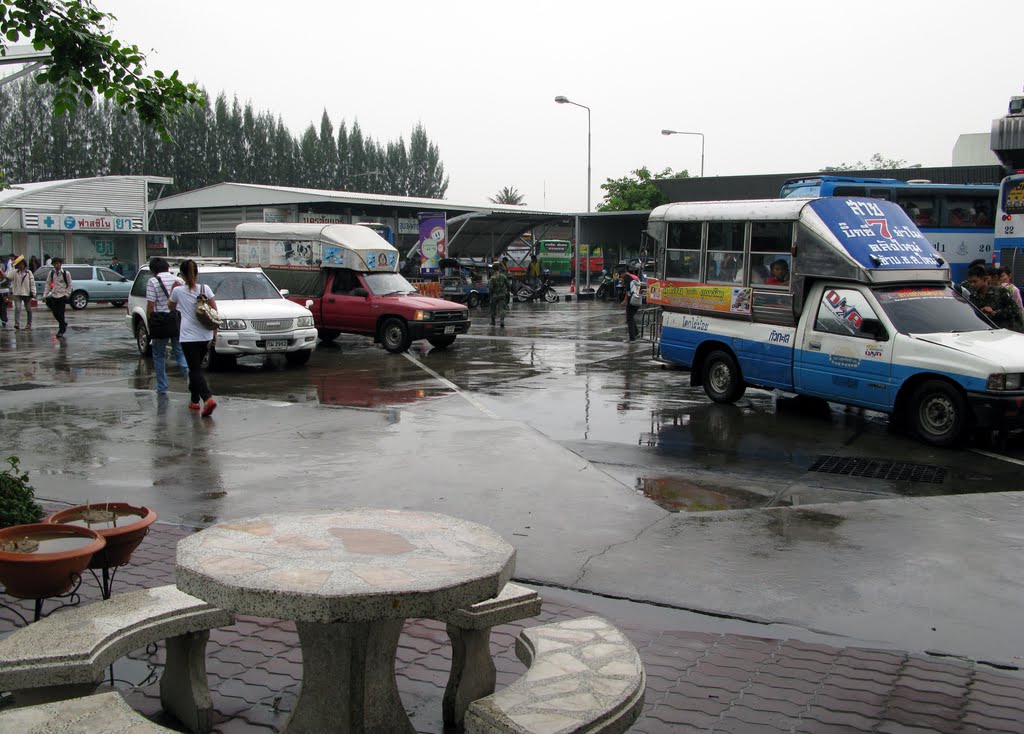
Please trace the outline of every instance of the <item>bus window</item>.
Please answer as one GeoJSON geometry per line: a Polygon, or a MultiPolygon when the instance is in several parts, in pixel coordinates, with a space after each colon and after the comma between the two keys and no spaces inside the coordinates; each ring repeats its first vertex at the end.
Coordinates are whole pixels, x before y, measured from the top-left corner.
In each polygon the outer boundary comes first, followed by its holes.
{"type": "Polygon", "coordinates": [[[695,279],[700,277],[700,253],[702,226],[702,222],[671,222],[669,226],[665,273],[667,278],[688,278],[695,279]]]}
{"type": "Polygon", "coordinates": [[[920,227],[936,227],[938,222],[935,196],[923,196],[909,192],[899,192],[897,196],[897,203],[903,208],[914,223],[920,227]]]}
{"type": "Polygon", "coordinates": [[[750,285],[766,285],[780,287],[788,287],[790,273],[792,268],[791,255],[793,224],[788,222],[751,222],[750,285]]]}
{"type": "Polygon", "coordinates": [[[950,197],[945,203],[945,210],[939,226],[961,228],[992,228],[992,222],[987,201],[963,197],[950,197]]]}
{"type": "Polygon", "coordinates": [[[743,282],[743,256],[745,229],[745,222],[710,222],[707,229],[707,241],[708,259],[705,275],[705,282],[721,282],[728,283],[743,282]]]}
{"type": "Polygon", "coordinates": [[[888,188],[866,187],[862,185],[858,186],[837,186],[834,191],[833,196],[840,196],[863,197],[881,199],[888,201],[892,201],[892,190],[888,188]]]}

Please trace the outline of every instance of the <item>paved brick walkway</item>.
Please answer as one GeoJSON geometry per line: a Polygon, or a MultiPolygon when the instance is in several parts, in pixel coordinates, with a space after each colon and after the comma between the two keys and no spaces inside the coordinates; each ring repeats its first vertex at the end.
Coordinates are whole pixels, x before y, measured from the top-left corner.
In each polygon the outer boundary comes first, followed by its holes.
{"type": "MultiPolygon", "coordinates": [[[[888,651],[831,647],[797,641],[639,627],[621,614],[611,618],[639,649],[649,678],[644,711],[632,731],[650,734],[673,732],[885,732],[1024,732],[1024,680],[971,662],[888,651]]],[[[301,675],[300,652],[292,623],[241,616],[233,627],[212,632],[207,667],[217,715],[217,733],[279,731],[296,699],[301,675]]],[[[441,623],[417,620],[407,623],[398,649],[397,680],[404,701],[419,732],[442,732],[440,703],[450,661],[447,636],[441,623]]],[[[135,554],[132,564],[118,571],[114,592],[174,583],[174,543],[191,531],[157,524],[135,554]]],[[[114,668],[116,677],[140,682],[152,673],[151,683],[124,691],[132,706],[166,724],[174,724],[160,718],[157,678],[164,657],[162,648],[151,656],[140,650],[114,668]]],[[[525,670],[514,656],[514,641],[521,625],[496,627],[492,637],[499,687],[509,684],[525,670]]],[[[529,625],[588,615],[592,610],[545,601],[542,614],[529,625]]],[[[0,608],[0,637],[15,627],[15,616],[8,610],[0,608]]],[[[89,601],[99,597],[95,582],[88,576],[81,590],[89,601]]]]}

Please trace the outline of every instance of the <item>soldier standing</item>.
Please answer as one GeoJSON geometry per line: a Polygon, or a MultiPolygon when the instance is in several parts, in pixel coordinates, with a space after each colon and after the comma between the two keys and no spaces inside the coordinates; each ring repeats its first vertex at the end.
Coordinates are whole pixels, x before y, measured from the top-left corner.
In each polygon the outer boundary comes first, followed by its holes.
{"type": "Polygon", "coordinates": [[[494,262],[491,267],[492,273],[489,284],[490,323],[494,326],[497,318],[503,329],[507,310],[507,303],[510,293],[510,281],[499,262],[494,262]]]}
{"type": "Polygon", "coordinates": [[[970,301],[991,319],[997,327],[1019,331],[1024,327],[1021,311],[1008,291],[1000,285],[991,285],[985,266],[977,265],[969,268],[967,282],[971,292],[970,301]]]}

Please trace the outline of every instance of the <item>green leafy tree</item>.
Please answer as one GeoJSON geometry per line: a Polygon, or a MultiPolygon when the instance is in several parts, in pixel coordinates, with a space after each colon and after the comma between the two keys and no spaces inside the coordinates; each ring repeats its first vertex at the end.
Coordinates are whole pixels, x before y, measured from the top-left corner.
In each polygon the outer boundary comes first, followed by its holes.
{"type": "Polygon", "coordinates": [[[409,174],[409,186],[404,195],[440,199],[444,198],[450,179],[444,172],[444,167],[440,160],[439,148],[435,144],[431,143],[422,124],[417,124],[411,134],[409,152],[410,169],[409,174]]]}
{"type": "Polygon", "coordinates": [[[601,187],[605,192],[604,199],[597,207],[597,211],[647,211],[667,202],[667,197],[654,185],[653,180],[676,178],[689,178],[688,170],[673,172],[671,168],[666,167],[662,172],[653,174],[645,166],[631,171],[632,175],[616,179],[608,179],[601,187]]]}
{"type": "Polygon", "coordinates": [[[185,84],[179,80],[177,70],[168,75],[157,69],[148,76],[145,72],[145,57],[135,45],[123,43],[109,35],[106,25],[117,18],[97,9],[90,0],[0,0],[0,53],[6,53],[6,45],[29,39],[36,50],[50,49],[51,59],[35,77],[36,82],[54,85],[53,113],[60,115],[76,109],[80,103],[92,107],[96,94],[114,102],[122,111],[133,111],[144,124],[167,138],[169,121],[184,107],[204,102],[203,94],[195,84],[185,84]]]}
{"type": "Polygon", "coordinates": [[[897,169],[905,167],[907,163],[906,159],[885,158],[879,153],[874,153],[866,164],[862,160],[854,164],[843,163],[832,166],[827,166],[822,169],[823,172],[836,172],[860,170],[868,170],[897,169]]]}
{"type": "Polygon", "coordinates": [[[489,197],[489,201],[495,204],[517,206],[525,206],[524,196],[514,187],[510,187],[506,186],[499,190],[494,197],[489,197]]]}

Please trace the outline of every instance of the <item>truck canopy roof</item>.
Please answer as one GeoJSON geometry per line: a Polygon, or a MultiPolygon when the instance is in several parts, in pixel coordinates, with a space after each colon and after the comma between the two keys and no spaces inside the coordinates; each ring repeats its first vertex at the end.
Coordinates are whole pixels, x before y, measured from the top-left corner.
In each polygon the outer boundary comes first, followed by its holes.
{"type": "Polygon", "coordinates": [[[360,225],[341,224],[253,223],[236,226],[236,243],[239,262],[267,266],[308,266],[348,268],[365,272],[398,271],[398,251],[371,228],[360,225]]]}

